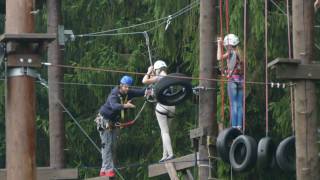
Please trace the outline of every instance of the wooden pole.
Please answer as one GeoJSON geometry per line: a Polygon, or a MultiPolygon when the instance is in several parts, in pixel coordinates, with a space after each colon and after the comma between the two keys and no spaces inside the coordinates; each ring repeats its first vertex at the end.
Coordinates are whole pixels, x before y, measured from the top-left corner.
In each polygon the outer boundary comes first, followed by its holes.
{"type": "MultiPolygon", "coordinates": [[[[295,134],[296,138],[296,170],[297,180],[312,180],[320,178],[320,171],[317,142],[317,109],[316,102],[317,98],[315,92],[315,83],[310,80],[300,80],[295,82],[296,83],[295,90],[295,119],[296,117],[295,124],[296,130],[295,134]]],[[[313,57],[314,31],[314,21],[313,0],[293,0],[292,3],[293,37],[293,51],[295,59],[301,59],[301,64],[310,64],[313,57]]]]}
{"type": "MultiPolygon", "coordinates": [[[[200,74],[200,78],[217,78],[216,72],[214,68],[217,64],[216,57],[216,45],[215,43],[217,22],[216,15],[216,0],[201,0],[200,3],[200,74]]],[[[201,90],[199,97],[199,128],[207,128],[207,136],[217,136],[217,130],[218,132],[216,117],[216,92],[214,88],[216,88],[216,82],[212,81],[201,80],[199,85],[209,89],[205,90],[201,90]]],[[[200,180],[208,179],[210,168],[208,161],[198,161],[199,168],[198,175],[200,180]]],[[[208,160],[208,149],[206,144],[199,143],[199,160],[208,160]]]]}
{"type": "MultiPolygon", "coordinates": [[[[64,150],[65,144],[65,128],[63,118],[63,114],[62,109],[58,101],[59,100],[63,101],[63,92],[62,85],[57,82],[63,82],[63,70],[58,67],[50,66],[48,70],[49,99],[49,123],[50,145],[50,167],[55,168],[65,168],[65,154],[64,150]]],[[[48,33],[54,33],[58,35],[58,26],[61,22],[61,7],[60,0],[47,0],[48,14],[48,33]]],[[[60,46],[58,42],[58,36],[56,40],[49,44],[48,49],[48,61],[53,64],[62,64],[63,60],[63,46],[60,46]]]]}
{"type": "MultiPolygon", "coordinates": [[[[29,180],[36,180],[35,157],[35,114],[35,78],[26,75],[24,76],[8,77],[7,99],[6,120],[6,158],[7,180],[18,180],[22,179],[29,180]]],[[[6,13],[5,32],[13,34],[30,33],[34,31],[34,16],[30,13],[33,9],[33,0],[6,0],[6,13]]],[[[10,58],[11,54],[7,56],[10,58]]]]}

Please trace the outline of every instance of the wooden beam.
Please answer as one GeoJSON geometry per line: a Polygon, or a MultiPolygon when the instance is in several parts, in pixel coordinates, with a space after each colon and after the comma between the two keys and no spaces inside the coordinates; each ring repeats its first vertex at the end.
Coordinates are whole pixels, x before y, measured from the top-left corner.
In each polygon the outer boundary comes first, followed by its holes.
{"type": "MultiPolygon", "coordinates": [[[[172,163],[177,171],[195,166],[195,156],[194,154],[190,154],[182,157],[180,157],[169,161],[167,161],[172,163]]],[[[149,165],[148,170],[148,176],[151,177],[162,175],[168,173],[164,163],[159,163],[155,164],[149,165]]]]}
{"type": "Polygon", "coordinates": [[[171,180],[179,180],[174,164],[171,162],[166,162],[165,165],[166,168],[168,173],[171,180]]]}
{"type": "Polygon", "coordinates": [[[277,58],[277,59],[269,63],[268,66],[270,68],[275,69],[276,74],[276,78],[286,80],[320,80],[320,64],[300,64],[300,60],[294,59],[277,58]]]}
{"type": "MultiPolygon", "coordinates": [[[[38,167],[37,170],[37,179],[40,180],[50,180],[57,179],[55,180],[62,179],[78,179],[78,169],[55,169],[48,167],[38,167]]],[[[6,169],[0,169],[0,180],[6,180],[6,169]]]]}
{"type": "Polygon", "coordinates": [[[15,41],[22,42],[20,41],[38,42],[42,42],[47,41],[45,42],[50,42],[56,39],[56,34],[52,33],[53,34],[43,33],[23,33],[15,34],[5,33],[0,36],[0,41],[2,42],[15,41]]]}

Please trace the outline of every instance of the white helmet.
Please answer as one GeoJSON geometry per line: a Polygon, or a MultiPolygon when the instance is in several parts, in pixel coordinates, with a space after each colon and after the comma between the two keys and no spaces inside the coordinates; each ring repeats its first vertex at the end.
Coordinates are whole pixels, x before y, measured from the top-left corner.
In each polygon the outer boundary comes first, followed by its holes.
{"type": "Polygon", "coordinates": [[[154,69],[157,70],[161,68],[166,68],[167,66],[165,62],[161,60],[157,60],[154,64],[154,69]]]}
{"type": "Polygon", "coordinates": [[[239,42],[239,38],[235,35],[233,34],[229,34],[225,36],[223,44],[225,45],[223,46],[227,46],[229,45],[234,46],[238,45],[240,41],[239,42]]]}

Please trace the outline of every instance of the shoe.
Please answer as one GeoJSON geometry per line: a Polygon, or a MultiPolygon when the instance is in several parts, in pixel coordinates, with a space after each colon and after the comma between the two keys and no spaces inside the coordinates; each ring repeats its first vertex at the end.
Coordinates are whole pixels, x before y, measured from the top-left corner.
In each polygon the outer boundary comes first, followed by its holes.
{"type": "Polygon", "coordinates": [[[159,160],[159,164],[160,163],[164,162],[167,158],[167,156],[163,157],[159,160]]]}
{"type": "Polygon", "coordinates": [[[174,155],[170,155],[164,160],[166,161],[174,159],[176,157],[174,155]]]}
{"type": "Polygon", "coordinates": [[[101,170],[99,174],[99,176],[106,176],[106,172],[102,170],[101,170]]]}
{"type": "Polygon", "coordinates": [[[115,171],[113,170],[108,170],[107,172],[106,170],[105,176],[112,177],[116,176],[115,175],[115,171]]]}

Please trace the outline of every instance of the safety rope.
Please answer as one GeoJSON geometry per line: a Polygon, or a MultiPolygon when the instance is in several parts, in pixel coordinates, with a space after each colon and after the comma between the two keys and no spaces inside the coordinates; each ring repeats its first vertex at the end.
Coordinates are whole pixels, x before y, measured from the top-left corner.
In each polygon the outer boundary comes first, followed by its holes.
{"type": "Polygon", "coordinates": [[[243,88],[243,101],[242,99],[243,107],[243,118],[242,116],[243,124],[243,134],[245,134],[246,122],[246,68],[247,60],[246,62],[247,57],[246,52],[247,54],[247,0],[244,0],[244,41],[243,64],[243,84],[242,82],[243,88]]]}
{"type": "MultiPolygon", "coordinates": [[[[220,81],[221,101],[221,109],[220,113],[222,124],[222,128],[224,128],[225,120],[225,111],[224,107],[225,95],[225,85],[224,81],[220,81]]],[[[223,32],[223,4],[222,0],[220,0],[219,6],[220,20],[220,37],[222,38],[224,37],[223,32]]],[[[221,69],[221,74],[223,74],[225,70],[224,69],[224,60],[223,56],[224,52],[224,48],[221,48],[221,57],[220,61],[221,69]]],[[[224,76],[221,76],[221,78],[224,78],[224,76]]],[[[220,46],[220,44],[217,45],[220,46]]]]}
{"type": "Polygon", "coordinates": [[[117,31],[134,28],[145,25],[158,22],[159,21],[163,21],[158,25],[157,25],[154,27],[147,30],[147,32],[153,30],[157,28],[161,25],[166,23],[170,17],[170,21],[175,18],[176,18],[185,13],[191,10],[195,7],[198,6],[200,1],[198,0],[196,0],[194,1],[188,5],[174,13],[168,16],[160,18],[160,19],[153,20],[146,22],[125,27],[118,28],[114,29],[107,30],[96,32],[75,35],[75,37],[87,37],[94,36],[92,37],[105,36],[111,36],[124,35],[128,35],[143,34],[144,32],[145,31],[140,31],[126,32],[118,33],[119,32],[117,31]],[[117,32],[117,33],[110,33],[112,32],[117,32]]]}
{"type": "MultiPolygon", "coordinates": [[[[95,71],[106,72],[119,73],[126,74],[139,75],[144,76],[145,74],[146,73],[135,72],[131,71],[119,70],[108,69],[91,67],[85,67],[69,65],[56,64],[48,63],[41,63],[44,65],[49,67],[51,66],[56,67],[60,67],[67,68],[84,70],[95,71]]],[[[216,78],[201,78],[197,77],[179,76],[168,75],[166,76],[171,77],[179,79],[185,79],[196,80],[213,81],[218,82],[222,81],[227,82],[227,80],[223,80],[216,78]]],[[[264,85],[266,84],[271,85],[275,83],[273,82],[267,82],[269,83],[254,81],[246,81],[246,84],[264,85]]],[[[162,76],[160,75],[159,75],[160,77],[162,76]]],[[[287,85],[289,85],[288,83],[287,85]]]]}
{"type": "MultiPolygon", "coordinates": [[[[268,82],[268,23],[268,0],[265,0],[265,8],[264,6],[265,16],[264,20],[265,26],[265,82],[268,82]]],[[[265,107],[266,125],[266,135],[267,137],[269,132],[269,128],[268,109],[268,86],[266,83],[265,88],[265,107]]]]}
{"type": "Polygon", "coordinates": [[[123,127],[128,127],[134,124],[140,116],[145,107],[145,106],[147,102],[147,100],[145,100],[141,108],[137,114],[136,115],[134,119],[125,123],[118,122],[116,123],[115,124],[116,127],[125,128],[123,127]]]}
{"type": "Polygon", "coordinates": [[[147,31],[144,31],[144,34],[143,34],[145,38],[148,51],[148,54],[150,66],[154,65],[153,64],[151,52],[150,47],[150,42],[149,37],[147,31]]]}
{"type": "MultiPolygon", "coordinates": [[[[291,60],[292,56],[292,52],[291,39],[291,32],[290,15],[289,0],[286,0],[287,17],[287,21],[288,45],[288,56],[291,60]]],[[[290,97],[291,115],[291,124],[293,136],[295,133],[295,113],[294,115],[295,110],[294,101],[295,101],[294,92],[294,86],[292,82],[291,81],[290,92],[290,97]]]]}

